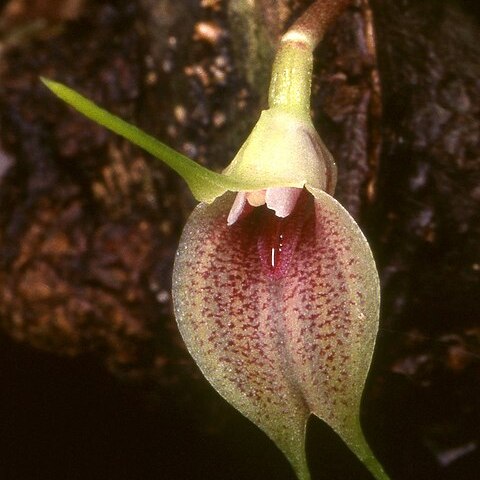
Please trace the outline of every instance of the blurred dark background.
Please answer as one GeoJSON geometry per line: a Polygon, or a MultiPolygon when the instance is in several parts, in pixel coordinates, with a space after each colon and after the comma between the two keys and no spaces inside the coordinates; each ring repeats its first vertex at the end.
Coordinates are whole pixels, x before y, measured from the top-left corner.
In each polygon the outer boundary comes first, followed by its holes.
{"type": "MultiPolygon", "coordinates": [[[[217,0],[13,0],[0,2],[0,479],[7,480],[80,479],[173,479],[294,479],[287,462],[263,434],[229,406],[207,384],[185,350],[171,313],[170,272],[180,231],[194,203],[183,182],[153,159],[63,106],[38,81],[39,74],[62,81],[207,166],[220,170],[228,163],[255,122],[263,104],[272,54],[278,34],[311,2],[298,0],[256,0],[256,11],[246,16],[240,10],[250,2],[217,0]]],[[[478,3],[465,0],[356,0],[332,28],[317,54],[313,104],[314,120],[340,166],[337,197],[358,220],[372,245],[382,280],[383,297],[381,327],[375,359],[364,397],[363,422],[368,440],[394,480],[476,480],[480,466],[480,102],[480,11],[478,3]]],[[[369,475],[331,431],[313,418],[308,431],[308,451],[314,479],[369,479],[369,475]]]]}

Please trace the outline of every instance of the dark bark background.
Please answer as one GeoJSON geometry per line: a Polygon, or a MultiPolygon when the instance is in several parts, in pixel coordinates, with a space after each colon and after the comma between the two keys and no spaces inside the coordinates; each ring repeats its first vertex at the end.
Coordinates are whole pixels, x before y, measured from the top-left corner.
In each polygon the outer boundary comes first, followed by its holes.
{"type": "MultiPolygon", "coordinates": [[[[245,24],[232,3],[220,0],[14,0],[0,2],[0,472],[1,480],[80,479],[233,479],[294,479],[286,461],[262,433],[220,399],[203,378],[185,350],[172,315],[169,292],[172,263],[180,231],[194,203],[183,182],[158,162],[65,107],[38,82],[39,74],[62,81],[202,163],[219,170],[228,163],[255,122],[264,97],[265,78],[277,34],[310,2],[297,0],[258,1],[258,13],[245,24]]],[[[313,100],[315,122],[337,160],[340,172],[337,196],[357,218],[372,245],[382,279],[383,303],[378,348],[364,399],[363,422],[368,439],[394,480],[474,480],[480,469],[480,4],[462,0],[358,0],[337,22],[318,51],[313,100]]],[[[369,479],[369,475],[334,435],[318,421],[310,422],[307,445],[314,479],[369,479]]]]}

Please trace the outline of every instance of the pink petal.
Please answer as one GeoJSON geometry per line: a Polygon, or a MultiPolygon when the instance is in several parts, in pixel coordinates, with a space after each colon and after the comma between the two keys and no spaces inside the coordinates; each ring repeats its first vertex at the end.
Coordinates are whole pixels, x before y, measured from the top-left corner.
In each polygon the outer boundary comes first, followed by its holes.
{"type": "Polygon", "coordinates": [[[293,188],[285,187],[283,188],[271,188],[267,189],[265,198],[266,200],[267,207],[275,211],[276,216],[284,218],[288,216],[294,209],[298,199],[303,190],[299,188],[293,188]]]}
{"type": "Polygon", "coordinates": [[[234,224],[240,217],[247,203],[246,196],[246,192],[238,192],[232,205],[229,212],[227,219],[227,223],[229,226],[234,224]]]}

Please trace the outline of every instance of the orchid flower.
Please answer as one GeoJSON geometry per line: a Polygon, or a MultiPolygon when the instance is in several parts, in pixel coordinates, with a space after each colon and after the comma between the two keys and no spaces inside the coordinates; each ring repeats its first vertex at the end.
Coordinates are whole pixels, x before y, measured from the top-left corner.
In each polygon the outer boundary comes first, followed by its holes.
{"type": "Polygon", "coordinates": [[[222,174],[212,172],[102,109],[66,86],[43,78],[44,83],[59,97],[85,115],[135,143],[166,163],[183,177],[200,203],[192,213],[182,234],[173,272],[173,300],[179,329],[188,349],[206,378],[223,397],[267,434],[287,457],[300,480],[310,479],[305,452],[305,430],[308,417],[313,414],[325,422],[338,434],[378,480],[388,478],[368,446],[360,426],[360,401],[371,360],[378,327],[379,303],[379,280],[369,245],[353,218],[333,197],[336,180],[336,164],[313,126],[309,111],[313,52],[326,28],[349,0],[331,0],[326,2],[315,2],[282,38],[273,68],[268,110],[263,111],[255,127],[231,163],[222,174]]]}

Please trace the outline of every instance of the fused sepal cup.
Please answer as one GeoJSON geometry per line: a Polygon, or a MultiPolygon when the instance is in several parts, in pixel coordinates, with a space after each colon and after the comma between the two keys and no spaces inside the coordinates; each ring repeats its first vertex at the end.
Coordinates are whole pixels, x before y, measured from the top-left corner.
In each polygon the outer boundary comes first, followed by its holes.
{"type": "Polygon", "coordinates": [[[261,207],[229,227],[226,220],[234,198],[230,193],[216,200],[212,205],[200,204],[191,215],[182,235],[175,262],[173,284],[175,314],[184,341],[206,378],[225,399],[267,433],[288,458],[300,479],[310,479],[305,456],[305,426],[311,412],[327,423],[338,433],[357,456],[380,478],[385,478],[361,432],[359,417],[361,396],[371,360],[378,326],[379,282],[370,248],[355,222],[340,204],[325,192],[317,191],[314,197],[304,191],[295,211],[284,219],[277,219],[269,209],[261,207]],[[268,251],[261,251],[279,241],[280,234],[287,259],[278,259],[279,275],[272,264],[268,251]]]}

